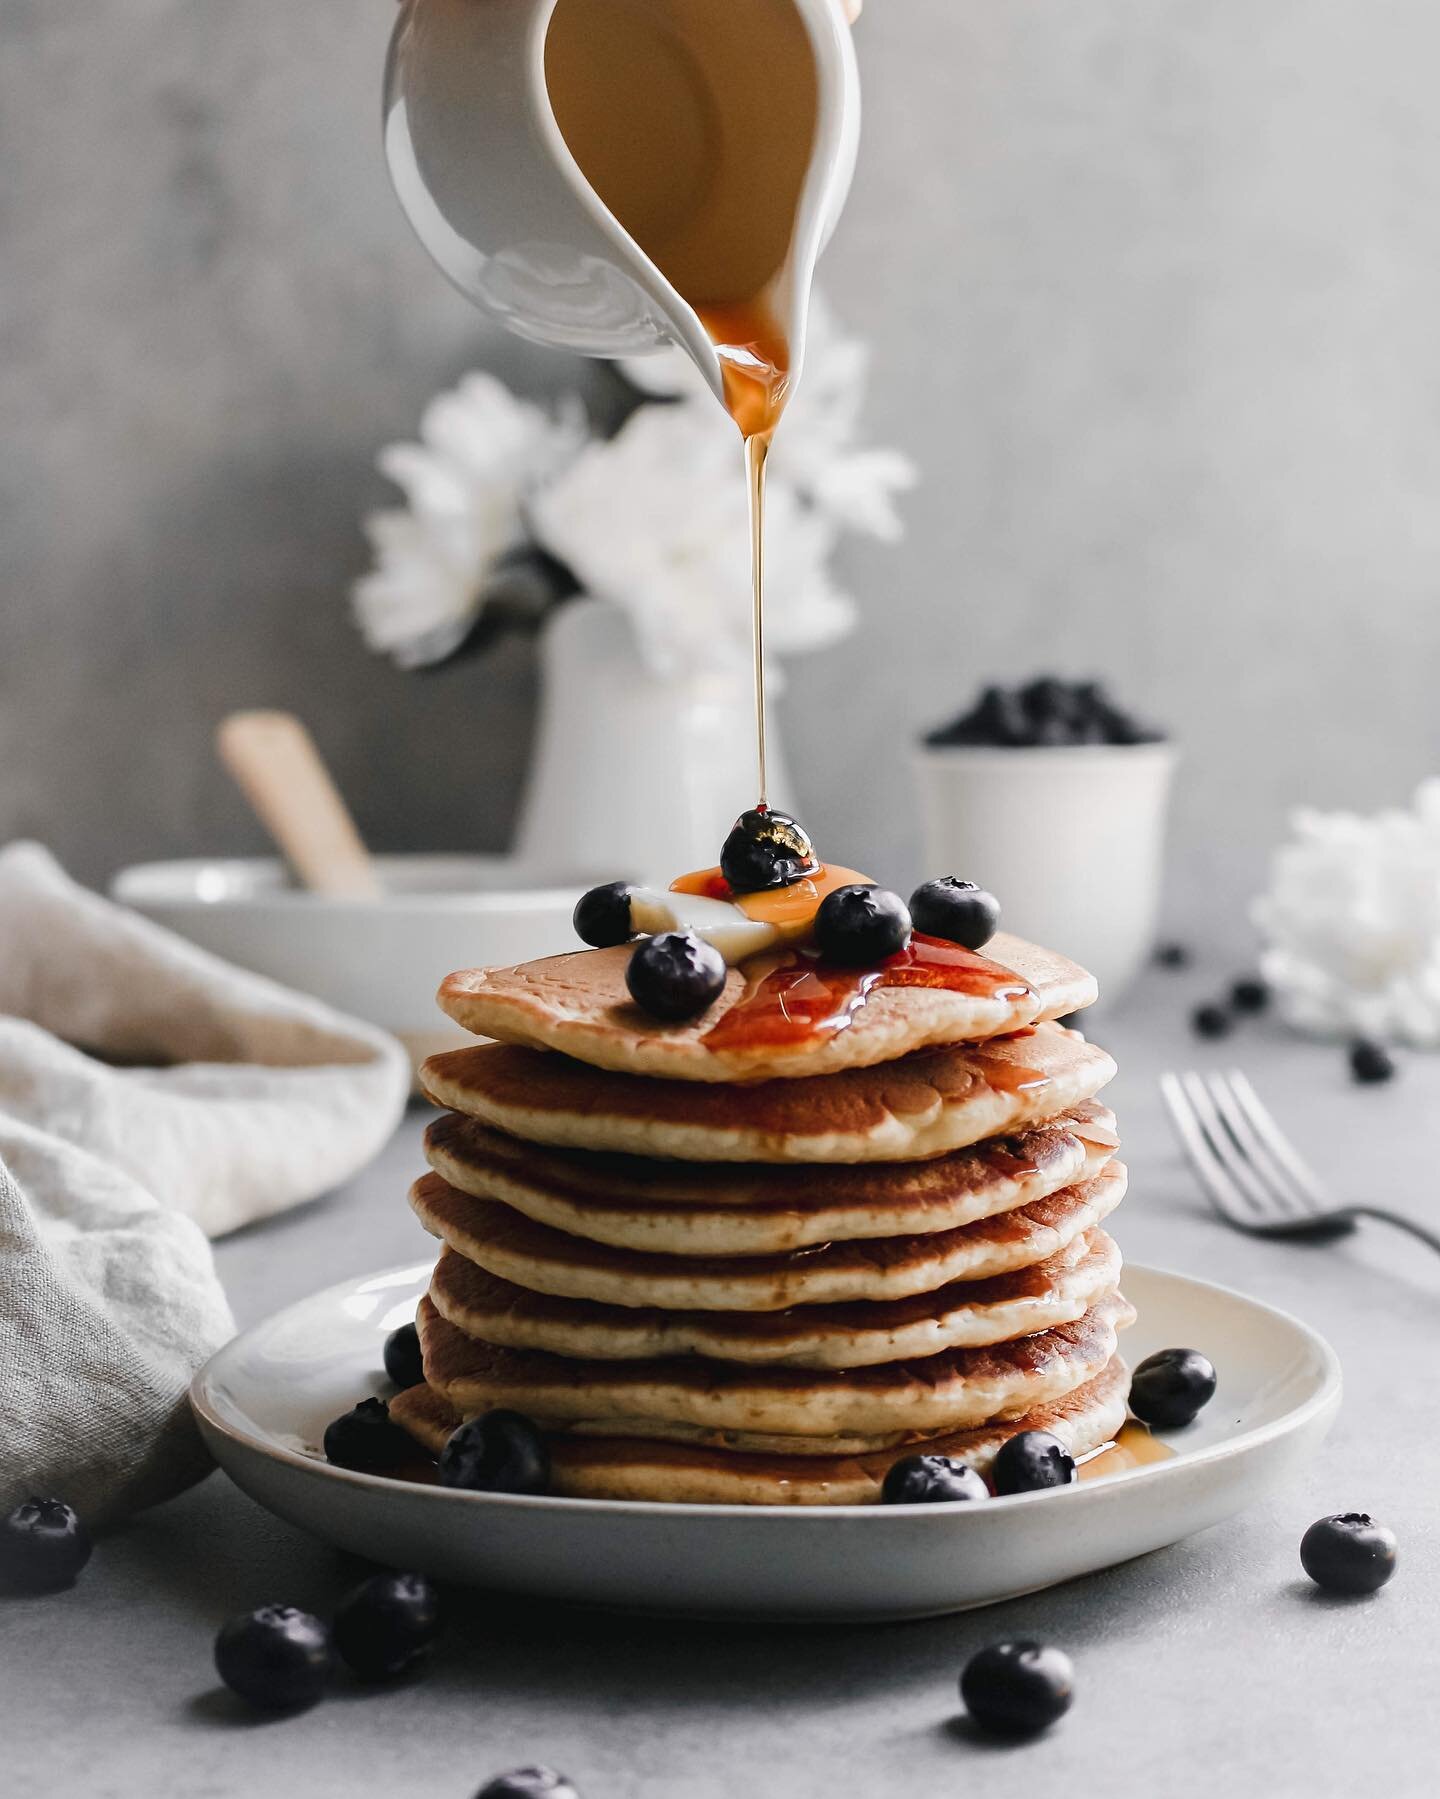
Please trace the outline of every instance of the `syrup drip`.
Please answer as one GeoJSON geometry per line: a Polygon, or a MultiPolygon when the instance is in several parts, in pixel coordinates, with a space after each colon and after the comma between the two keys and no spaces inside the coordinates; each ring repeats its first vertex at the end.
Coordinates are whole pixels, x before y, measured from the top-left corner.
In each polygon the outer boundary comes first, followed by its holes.
{"type": "Polygon", "coordinates": [[[1176,1452],[1168,1445],[1154,1438],[1144,1426],[1132,1421],[1125,1424],[1112,1442],[1098,1449],[1080,1461],[1077,1469],[1078,1477],[1082,1481],[1095,1479],[1172,1459],[1176,1452]]]}
{"type": "MultiPolygon", "coordinates": [[[[918,987],[949,990],[992,999],[1021,998],[1030,990],[1016,973],[958,945],[916,933],[907,948],[875,967],[856,969],[827,964],[805,950],[791,952],[778,964],[765,958],[757,961],[745,994],[705,1034],[703,1042],[717,1050],[767,1045],[787,1045],[832,1036],[849,1025],[874,990],[895,987],[918,987]]],[[[1024,1086],[1045,1079],[1035,1071],[1005,1067],[1004,1083],[1024,1086]]]]}

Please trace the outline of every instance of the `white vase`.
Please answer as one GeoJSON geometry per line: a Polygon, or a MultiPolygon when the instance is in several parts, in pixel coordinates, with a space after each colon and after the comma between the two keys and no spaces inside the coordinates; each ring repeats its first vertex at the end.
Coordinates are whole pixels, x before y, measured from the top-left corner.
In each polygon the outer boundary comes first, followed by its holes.
{"type": "MultiPolygon", "coordinates": [[[[657,676],[643,664],[627,616],[613,603],[582,597],[555,610],[541,637],[541,690],[536,744],[517,833],[516,856],[528,873],[552,882],[622,878],[663,886],[681,872],[713,865],[735,816],[755,800],[755,729],[749,672],[726,670],[669,679],[657,676]]],[[[771,790],[776,805],[786,806],[790,786],[772,722],[766,736],[771,790]]]]}

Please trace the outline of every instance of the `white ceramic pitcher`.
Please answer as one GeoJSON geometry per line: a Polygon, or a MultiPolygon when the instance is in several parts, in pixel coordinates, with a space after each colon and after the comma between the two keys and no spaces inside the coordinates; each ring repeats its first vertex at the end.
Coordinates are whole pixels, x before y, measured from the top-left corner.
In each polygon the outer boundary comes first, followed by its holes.
{"type": "MultiPolygon", "coordinates": [[[[390,171],[402,205],[425,246],[460,290],[521,337],[566,350],[604,357],[630,356],[678,342],[723,399],[720,361],[697,315],[597,197],[565,144],[551,106],[544,78],[544,43],[557,0],[405,0],[390,47],[385,84],[385,144],[390,171]]],[[[774,296],[789,338],[793,377],[803,357],[805,315],[815,259],[836,222],[849,186],[858,139],[859,97],[854,51],[841,0],[790,0],[814,47],[818,92],[816,135],[801,197],[785,289],[774,296]]]]}

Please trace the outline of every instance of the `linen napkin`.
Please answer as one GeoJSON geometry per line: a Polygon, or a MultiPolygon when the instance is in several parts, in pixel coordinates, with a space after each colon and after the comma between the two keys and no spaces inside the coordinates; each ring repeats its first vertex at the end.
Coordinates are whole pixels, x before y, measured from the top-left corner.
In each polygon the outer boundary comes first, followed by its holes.
{"type": "Polygon", "coordinates": [[[206,1239],[282,1210],[345,1181],[380,1150],[398,1120],[410,1086],[407,1057],[385,1033],[229,964],[74,884],[41,846],[20,842],[0,851],[0,1509],[32,1493],[65,1499],[90,1520],[157,1502],[202,1475],[207,1464],[184,1397],[192,1372],[234,1329],[206,1239]]]}

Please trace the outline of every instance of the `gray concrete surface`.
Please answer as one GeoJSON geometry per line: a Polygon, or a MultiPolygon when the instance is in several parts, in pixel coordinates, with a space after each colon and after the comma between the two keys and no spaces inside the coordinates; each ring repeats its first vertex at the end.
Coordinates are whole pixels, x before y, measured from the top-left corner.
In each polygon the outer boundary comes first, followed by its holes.
{"type": "MultiPolygon", "coordinates": [[[[1323,1250],[1259,1244],[1227,1232],[1208,1215],[1164,1128],[1153,1080],[1159,1067],[1204,1057],[1182,1025],[1186,1006],[1231,970],[1214,964],[1182,977],[1155,975],[1127,1010],[1098,1025],[1124,1070],[1114,1088],[1133,1185],[1114,1227],[1129,1256],[1233,1284],[1300,1314],[1329,1334],[1344,1362],[1348,1395],[1334,1434],[1307,1475],[1253,1510],[1186,1543],[1085,1580],[979,1614],[889,1628],[746,1628],[585,1615],[475,1595],[461,1604],[452,1637],[423,1678],[367,1698],[344,1690],[308,1715],[253,1723],[216,1688],[209,1657],[214,1630],[227,1614],[273,1598],[326,1607],[357,1569],[261,1511],[220,1476],[102,1541],[80,1587],[58,1598],[0,1605],[0,1791],[49,1799],[354,1799],[467,1799],[496,1770],[538,1758],[570,1771],[586,1799],[874,1799],[889,1795],[1095,1793],[1114,1799],[1282,1799],[1379,1793],[1405,1799],[1432,1793],[1440,1565],[1434,1521],[1440,1470],[1440,1403],[1432,1380],[1440,1321],[1440,1262],[1377,1228],[1323,1250]],[[1058,1642],[1076,1659],[1078,1695],[1072,1714],[1045,1741],[1023,1748],[991,1748],[956,1728],[958,1668],[982,1642],[1024,1632],[1058,1642]],[[1345,1603],[1317,1597],[1298,1569],[1298,1537],[1316,1515],[1368,1507],[1400,1533],[1402,1564],[1392,1584],[1372,1600],[1345,1603]]],[[[1434,1217],[1440,1066],[1415,1060],[1392,1089],[1354,1090],[1332,1049],[1290,1041],[1257,1024],[1228,1046],[1342,1193],[1375,1193],[1434,1217]]],[[[348,1190],[220,1245],[220,1263],[242,1322],[348,1274],[420,1257],[427,1244],[404,1204],[421,1119],[413,1114],[382,1159],[348,1190]]],[[[1224,1371],[1224,1343],[1205,1346],[1224,1371]]]]}
{"type": "MultiPolygon", "coordinates": [[[[1440,417],[1434,404],[1440,288],[1440,12],[1425,0],[1087,0],[870,0],[859,31],[868,121],[855,193],[825,265],[832,298],[876,344],[872,429],[923,466],[904,546],[854,550],[843,573],[865,604],[862,629],[843,647],[797,667],[780,714],[810,825],[855,863],[903,882],[918,853],[903,760],[908,738],[993,675],[1102,670],[1185,739],[1171,904],[1178,918],[1236,921],[1290,802],[1381,804],[1402,798],[1437,759],[1440,417]]],[[[276,703],[304,711],[379,846],[501,848],[530,738],[534,670],[523,644],[418,680],[369,659],[346,620],[345,585],[366,560],[356,518],[385,491],[370,465],[377,445],[411,430],[429,393],[478,361],[539,392],[577,381],[601,397],[606,376],[497,338],[451,293],[409,237],[380,167],[378,76],[392,0],[0,0],[0,510],[0,836],[35,832],[91,880],[138,856],[251,848],[257,833],[212,763],[209,732],[228,707],[276,703]]]]}

